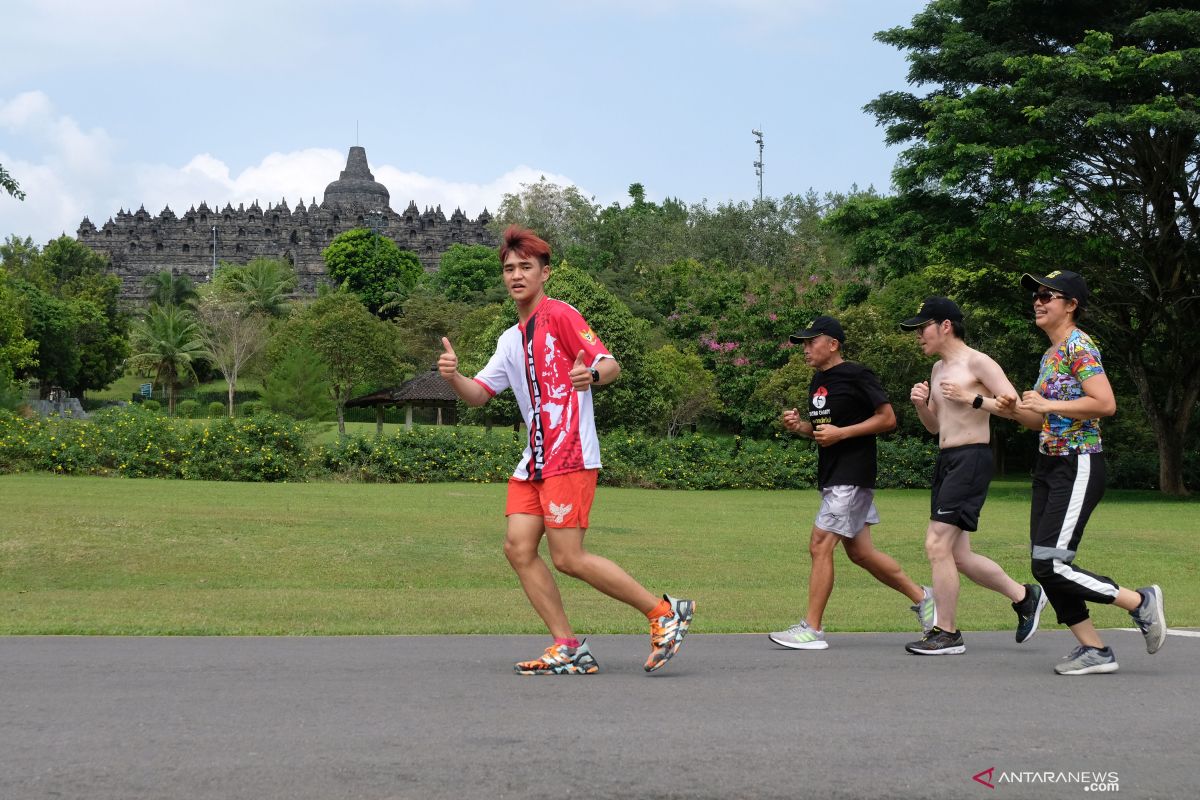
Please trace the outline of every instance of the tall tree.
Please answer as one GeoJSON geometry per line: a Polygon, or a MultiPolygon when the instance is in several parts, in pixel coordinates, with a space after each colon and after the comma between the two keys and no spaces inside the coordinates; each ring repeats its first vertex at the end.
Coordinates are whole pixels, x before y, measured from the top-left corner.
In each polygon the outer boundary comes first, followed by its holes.
{"type": "Polygon", "coordinates": [[[190,311],[173,306],[151,306],[144,318],[134,323],[131,333],[132,354],[128,362],[133,368],[154,373],[157,382],[166,387],[168,392],[168,411],[173,415],[177,390],[184,380],[194,375],[194,363],[204,356],[204,345],[196,323],[190,311]]]}
{"type": "Polygon", "coordinates": [[[416,254],[402,250],[389,238],[367,229],[352,229],[337,236],[323,252],[329,278],[337,285],[343,285],[356,294],[373,314],[377,314],[385,303],[396,302],[399,297],[405,297],[424,275],[424,270],[416,254]]]}
{"type": "Polygon", "coordinates": [[[368,383],[380,385],[395,379],[411,365],[401,363],[398,357],[394,326],[380,320],[369,313],[357,296],[347,291],[330,291],[321,296],[292,318],[279,334],[305,347],[320,356],[326,367],[331,396],[336,408],[339,434],[345,435],[344,406],[356,389],[364,388],[368,383]]]}
{"type": "Polygon", "coordinates": [[[901,252],[917,238],[934,259],[952,263],[991,264],[1016,274],[1070,268],[1084,273],[1095,293],[1088,314],[1112,366],[1124,368],[1136,385],[1158,442],[1161,490],[1185,494],[1182,464],[1189,426],[1200,392],[1200,115],[1196,99],[1200,91],[1200,3],[1191,1],[1105,0],[1036,1],[935,0],[908,26],[882,32],[876,37],[907,52],[909,82],[926,93],[889,92],[868,105],[887,130],[888,143],[906,145],[893,176],[900,195],[892,204],[891,221],[908,214],[910,238],[895,245],[901,252]],[[938,206],[949,212],[936,218],[922,213],[938,206]]]}
{"type": "Polygon", "coordinates": [[[556,261],[562,259],[579,260],[583,252],[591,252],[594,247],[595,228],[599,206],[583,195],[577,187],[570,185],[563,187],[549,181],[543,175],[536,184],[522,184],[520,192],[505,194],[492,224],[497,233],[509,224],[518,224],[533,230],[552,247],[552,256],[556,261]]]}
{"type": "Polygon", "coordinates": [[[234,400],[239,376],[265,346],[268,338],[269,318],[261,312],[250,308],[240,296],[211,291],[201,300],[196,309],[197,333],[203,344],[205,358],[219,370],[227,382],[228,396],[228,413],[231,418],[234,414],[234,400]]]}

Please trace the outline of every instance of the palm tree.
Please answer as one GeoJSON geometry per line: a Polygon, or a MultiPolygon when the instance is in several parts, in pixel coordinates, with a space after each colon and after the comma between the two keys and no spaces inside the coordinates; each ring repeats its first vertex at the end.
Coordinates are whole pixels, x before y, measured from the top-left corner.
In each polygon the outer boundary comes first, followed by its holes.
{"type": "Polygon", "coordinates": [[[134,323],[131,333],[131,346],[134,352],[129,359],[129,364],[136,369],[153,372],[158,382],[168,388],[168,412],[174,414],[176,390],[184,378],[195,376],[193,363],[203,356],[204,348],[196,322],[188,310],[175,306],[152,305],[144,318],[134,323]]]}
{"type": "Polygon", "coordinates": [[[175,306],[189,308],[194,307],[198,299],[198,295],[193,281],[186,275],[175,276],[170,270],[163,270],[146,278],[142,284],[151,291],[147,299],[158,306],[175,306]]]}
{"type": "Polygon", "coordinates": [[[288,294],[294,289],[296,282],[295,274],[288,263],[277,259],[257,258],[240,267],[230,270],[227,280],[229,289],[239,295],[250,313],[259,312],[271,317],[282,317],[287,311],[288,294]]]}

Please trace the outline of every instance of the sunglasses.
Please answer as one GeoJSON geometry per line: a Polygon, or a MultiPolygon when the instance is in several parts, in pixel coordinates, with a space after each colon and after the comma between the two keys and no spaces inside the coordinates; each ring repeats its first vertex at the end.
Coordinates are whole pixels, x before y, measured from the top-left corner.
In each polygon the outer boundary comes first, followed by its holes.
{"type": "Polygon", "coordinates": [[[1040,290],[1032,293],[1032,299],[1034,303],[1038,303],[1047,304],[1056,299],[1061,299],[1065,298],[1065,295],[1058,293],[1045,290],[1040,290]]]}

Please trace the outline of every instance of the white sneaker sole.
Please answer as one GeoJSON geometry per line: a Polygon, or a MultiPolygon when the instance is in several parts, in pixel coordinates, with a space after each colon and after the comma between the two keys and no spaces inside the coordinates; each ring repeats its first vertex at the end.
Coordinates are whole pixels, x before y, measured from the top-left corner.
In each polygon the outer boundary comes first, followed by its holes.
{"type": "Polygon", "coordinates": [[[1154,585],[1150,588],[1155,589],[1153,602],[1156,618],[1161,623],[1159,627],[1159,635],[1153,638],[1147,637],[1146,640],[1148,654],[1154,654],[1159,650],[1165,641],[1167,633],[1167,628],[1162,599],[1162,590],[1158,585],[1154,585]]]}
{"type": "Polygon", "coordinates": [[[801,650],[821,650],[828,649],[828,642],[821,640],[816,640],[808,642],[787,642],[776,638],[774,634],[769,634],[768,637],[772,642],[785,648],[801,650]]]}
{"type": "Polygon", "coordinates": [[[1069,676],[1073,676],[1091,674],[1104,674],[1117,672],[1119,665],[1115,662],[1091,666],[1069,671],[1061,671],[1055,670],[1056,674],[1069,676]]]}
{"type": "Polygon", "coordinates": [[[906,646],[905,650],[911,654],[927,656],[954,655],[965,653],[965,644],[962,645],[934,650],[910,649],[906,646]]]}

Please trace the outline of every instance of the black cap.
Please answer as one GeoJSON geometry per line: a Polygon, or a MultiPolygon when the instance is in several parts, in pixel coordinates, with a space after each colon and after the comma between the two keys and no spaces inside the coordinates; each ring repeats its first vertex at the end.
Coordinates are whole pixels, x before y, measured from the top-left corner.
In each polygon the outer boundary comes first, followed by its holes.
{"type": "Polygon", "coordinates": [[[1045,287],[1062,293],[1068,298],[1077,300],[1080,307],[1086,307],[1089,296],[1089,292],[1086,282],[1082,276],[1075,272],[1063,270],[1055,270],[1042,277],[1038,277],[1027,273],[1022,276],[1021,283],[1024,288],[1031,291],[1035,291],[1040,287],[1045,287]]]}
{"type": "Polygon", "coordinates": [[[946,320],[959,322],[963,321],[963,315],[957,304],[947,298],[936,296],[930,296],[925,299],[918,310],[917,315],[901,322],[900,327],[907,330],[916,329],[932,321],[940,322],[946,320]]]}
{"type": "Polygon", "coordinates": [[[820,335],[827,335],[845,344],[845,334],[839,322],[831,316],[820,315],[808,327],[793,334],[788,339],[793,344],[801,344],[804,340],[812,339],[820,335]]]}

